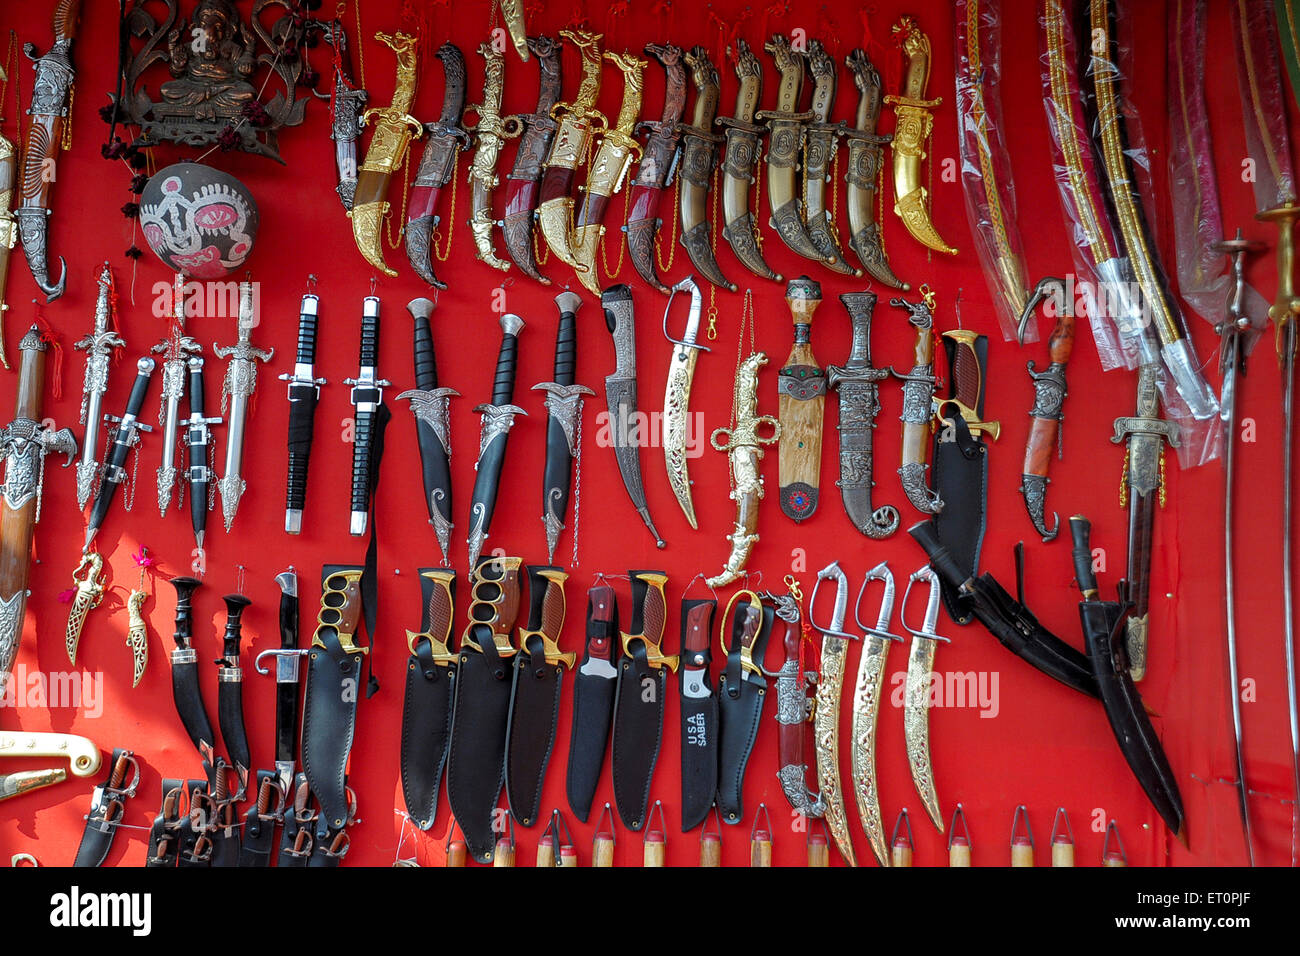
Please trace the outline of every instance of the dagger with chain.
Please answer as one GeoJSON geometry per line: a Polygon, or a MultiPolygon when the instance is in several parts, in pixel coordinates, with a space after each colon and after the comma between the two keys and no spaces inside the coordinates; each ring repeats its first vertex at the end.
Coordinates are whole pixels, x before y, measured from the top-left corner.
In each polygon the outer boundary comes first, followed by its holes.
{"type": "Polygon", "coordinates": [[[539,91],[535,112],[517,117],[523,126],[513,168],[507,178],[505,212],[501,225],[503,239],[511,259],[526,275],[547,286],[551,280],[539,273],[536,261],[534,229],[538,191],[545,165],[558,124],[551,113],[561,94],[562,43],[555,38],[544,35],[527,39],[528,49],[536,56],[539,69],[539,91]]]}
{"type": "MultiPolygon", "coordinates": [[[[161,515],[165,517],[175,489],[178,476],[176,461],[180,401],[185,392],[189,357],[201,355],[201,347],[197,340],[185,334],[186,315],[185,306],[185,276],[179,272],[174,275],[172,287],[172,315],[169,336],[152,347],[150,352],[161,357],[161,396],[159,425],[162,429],[162,460],[157,472],[158,502],[161,515]]],[[[89,446],[90,431],[88,427],[87,442],[89,446]]]]}
{"type": "Polygon", "coordinates": [[[680,121],[684,111],[686,94],[685,51],[674,44],[652,44],[645,45],[644,52],[654,57],[664,68],[666,75],[665,101],[661,121],[645,120],[636,124],[635,132],[647,134],[637,175],[632,184],[628,220],[625,227],[628,255],[638,275],[650,286],[661,292],[670,291],[656,272],[656,238],[663,220],[657,215],[663,191],[675,177],[680,156],[680,121]]]}

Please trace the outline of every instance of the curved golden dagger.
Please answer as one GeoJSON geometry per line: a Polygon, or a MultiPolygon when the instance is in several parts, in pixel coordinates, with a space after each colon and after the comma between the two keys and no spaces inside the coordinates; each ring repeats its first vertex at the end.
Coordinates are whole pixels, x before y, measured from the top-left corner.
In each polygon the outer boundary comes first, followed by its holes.
{"type": "Polygon", "coordinates": [[[803,56],[794,52],[788,39],[778,33],[763,47],[773,58],[781,77],[775,110],[762,110],[756,117],[771,129],[767,158],[767,192],[771,217],[769,224],[776,230],[787,247],[802,256],[825,264],[828,260],[815,245],[809,235],[802,218],[796,184],[796,175],[803,150],[805,132],[804,125],[812,116],[812,112],[797,112],[804,76],[803,56]]]}
{"type": "Polygon", "coordinates": [[[384,109],[370,108],[360,117],[362,126],[374,119],[374,130],[364,161],[359,169],[353,206],[348,215],[352,220],[354,238],[361,254],[374,267],[389,276],[397,276],[397,272],[389,268],[384,259],[382,244],[383,223],[391,205],[386,198],[390,177],[403,162],[411,138],[422,136],[424,126],[409,113],[417,90],[418,38],[401,32],[391,35],[380,32],[375,37],[394,51],[397,60],[395,89],[392,104],[384,109]]]}
{"type": "Polygon", "coordinates": [[[689,434],[689,400],[698,352],[712,350],[697,343],[701,316],[702,295],[693,278],[689,276],[672,287],[665,310],[663,327],[665,336],[673,346],[665,394],[663,417],[663,446],[668,477],[671,488],[691,527],[698,529],[691,492],[688,470],[687,445],[689,434]],[[673,299],[678,293],[689,291],[691,297],[690,309],[683,337],[677,340],[668,331],[667,320],[673,299]]]}
{"type": "Polygon", "coordinates": [[[522,61],[528,61],[530,56],[527,41],[527,28],[523,0],[499,0],[500,10],[515,49],[522,61]]]}
{"type": "Polygon", "coordinates": [[[942,98],[924,99],[929,75],[931,50],[928,38],[919,28],[914,18],[905,15],[892,28],[892,33],[900,39],[907,62],[902,95],[886,95],[885,102],[894,106],[897,120],[893,143],[894,210],[910,234],[924,245],[936,251],[956,256],[958,250],[944,241],[931,222],[928,206],[928,191],[921,183],[921,163],[926,155],[925,147],[933,126],[931,110],[942,102],[942,98]]]}
{"type": "Polygon", "coordinates": [[[941,591],[939,578],[930,566],[926,565],[911,575],[904,595],[900,618],[903,628],[913,635],[905,686],[904,719],[906,748],[914,786],[930,818],[940,833],[945,831],[935,787],[929,744],[929,727],[928,718],[931,677],[937,643],[948,641],[936,633],[941,591]],[[929,584],[929,594],[921,630],[914,630],[906,624],[905,615],[908,598],[912,587],[917,581],[929,584]]]}
{"type": "Polygon", "coordinates": [[[604,132],[600,146],[590,167],[584,196],[576,218],[571,238],[571,250],[577,263],[576,270],[580,281],[594,296],[602,293],[598,268],[598,254],[601,239],[606,231],[603,221],[610,198],[622,188],[631,160],[641,154],[642,148],[632,135],[640,112],[647,60],[629,53],[620,54],[606,53],[604,57],[620,69],[624,78],[624,91],[621,106],[614,125],[604,132]]]}
{"type": "Polygon", "coordinates": [[[607,126],[605,118],[595,108],[600,88],[602,61],[600,46],[603,35],[565,29],[559,34],[579,47],[582,58],[582,77],[576,97],[571,103],[558,103],[551,109],[551,116],[559,119],[559,126],[551,145],[539,191],[538,226],[550,249],[559,259],[572,267],[578,268],[571,244],[574,201],[571,192],[575,171],[585,154],[595,126],[602,130],[607,126]]]}
{"type": "Polygon", "coordinates": [[[471,189],[471,216],[469,224],[474,240],[477,258],[496,269],[508,271],[511,263],[497,256],[492,240],[492,229],[495,223],[492,211],[492,193],[498,183],[495,167],[504,139],[518,137],[523,131],[522,120],[513,116],[503,118],[500,113],[503,92],[504,56],[495,52],[490,43],[481,43],[477,52],[485,59],[485,78],[482,103],[466,107],[465,113],[478,115],[478,123],[464,126],[473,136],[477,148],[468,173],[471,189]]]}
{"type": "Polygon", "coordinates": [[[864,635],[854,693],[852,719],[851,757],[852,775],[860,820],[874,855],[881,866],[890,866],[890,861],[880,806],[875,760],[875,742],[890,642],[904,639],[887,631],[895,600],[895,581],[885,561],[867,571],[855,608],[855,618],[864,635]],[[861,601],[869,583],[877,580],[883,582],[885,589],[874,629],[861,619],[861,601]]]}
{"type": "Polygon", "coordinates": [[[845,862],[850,866],[857,866],[849,829],[839,767],[839,741],[840,705],[848,645],[853,636],[843,631],[847,607],[849,584],[847,576],[836,560],[818,572],[809,607],[809,623],[822,634],[821,671],[818,681],[814,714],[814,734],[819,792],[825,805],[824,818],[845,862]],[[821,583],[830,580],[836,581],[836,593],[830,626],[823,628],[812,620],[812,612],[821,583]]]}

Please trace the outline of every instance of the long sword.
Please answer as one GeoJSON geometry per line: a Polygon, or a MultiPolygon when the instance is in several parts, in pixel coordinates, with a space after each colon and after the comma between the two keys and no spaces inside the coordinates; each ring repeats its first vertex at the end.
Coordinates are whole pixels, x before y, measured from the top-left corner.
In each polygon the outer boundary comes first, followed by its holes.
{"type": "Polygon", "coordinates": [[[101,468],[97,456],[103,397],[107,388],[110,359],[114,350],[125,346],[124,339],[108,326],[113,307],[111,299],[114,294],[113,277],[106,261],[99,278],[93,331],[74,344],[75,349],[86,351],[86,362],[80,420],[86,427],[82,448],[82,457],[76,469],[78,508],[83,509],[90,498],[101,468]]]}

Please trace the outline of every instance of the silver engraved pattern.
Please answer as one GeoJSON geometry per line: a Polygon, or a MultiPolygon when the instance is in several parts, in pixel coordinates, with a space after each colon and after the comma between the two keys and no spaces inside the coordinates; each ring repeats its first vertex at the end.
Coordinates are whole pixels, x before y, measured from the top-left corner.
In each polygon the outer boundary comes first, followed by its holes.
{"type": "Polygon", "coordinates": [[[30,592],[24,589],[5,599],[0,599],[0,695],[4,694],[18,648],[27,598],[30,592]]]}
{"type": "Polygon", "coordinates": [[[451,454],[450,434],[449,401],[450,397],[459,397],[460,393],[452,388],[439,388],[432,391],[413,389],[402,392],[396,397],[400,400],[406,399],[411,402],[410,408],[417,421],[424,422],[430,426],[449,458],[451,454]]]}
{"type": "Polygon", "coordinates": [[[564,433],[571,458],[578,453],[576,437],[577,426],[585,396],[595,394],[590,388],[580,385],[563,386],[553,383],[544,383],[533,387],[546,391],[545,405],[549,414],[561,427],[564,433]]]}
{"type": "Polygon", "coordinates": [[[515,416],[519,414],[528,415],[525,410],[513,404],[499,405],[485,403],[475,407],[474,411],[482,415],[481,425],[479,458],[481,459],[485,451],[497,437],[506,435],[514,425],[515,416]]]}
{"type": "Polygon", "coordinates": [[[39,424],[29,419],[15,419],[0,436],[0,448],[5,464],[5,479],[3,489],[3,499],[10,510],[18,510],[34,497],[37,491],[40,459],[43,450],[38,436],[39,424]]]}

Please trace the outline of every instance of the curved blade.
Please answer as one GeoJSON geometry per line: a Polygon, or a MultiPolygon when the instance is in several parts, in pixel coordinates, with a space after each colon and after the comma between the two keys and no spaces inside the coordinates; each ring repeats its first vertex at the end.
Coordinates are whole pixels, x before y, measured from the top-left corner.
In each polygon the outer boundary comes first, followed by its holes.
{"type": "Polygon", "coordinates": [[[818,683],[814,727],[819,790],[825,805],[825,821],[846,863],[850,866],[857,866],[846,814],[839,764],[839,740],[840,706],[844,674],[845,656],[848,642],[842,638],[826,635],[823,639],[820,679],[818,683]]]}
{"type": "Polygon", "coordinates": [[[914,785],[928,815],[940,833],[945,831],[934,783],[929,743],[929,710],[930,682],[937,642],[929,637],[913,636],[905,687],[904,722],[907,753],[914,785]]]}
{"type": "Polygon", "coordinates": [[[851,750],[852,775],[860,820],[872,851],[881,866],[886,867],[891,864],[881,810],[875,759],[875,741],[890,640],[868,636],[862,648],[854,693],[851,750]]]}

